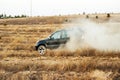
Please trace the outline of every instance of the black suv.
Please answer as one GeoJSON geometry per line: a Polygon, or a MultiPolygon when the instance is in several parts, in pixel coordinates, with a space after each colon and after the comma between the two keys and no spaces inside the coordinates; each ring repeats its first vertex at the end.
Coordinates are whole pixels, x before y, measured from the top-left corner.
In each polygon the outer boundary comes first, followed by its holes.
{"type": "Polygon", "coordinates": [[[68,30],[62,29],[64,30],[61,30],[57,31],[52,34],[47,38],[43,40],[39,40],[36,44],[35,46],[36,50],[41,54],[39,55],[44,55],[46,53],[46,49],[58,49],[56,48],[60,47],[61,43],[63,45],[67,44],[66,43],[70,38],[68,35],[68,30]]]}

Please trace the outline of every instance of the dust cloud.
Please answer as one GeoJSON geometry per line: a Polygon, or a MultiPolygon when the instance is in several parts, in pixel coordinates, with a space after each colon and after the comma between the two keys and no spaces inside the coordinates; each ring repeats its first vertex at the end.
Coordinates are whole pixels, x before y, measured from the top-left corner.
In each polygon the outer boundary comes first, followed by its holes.
{"type": "Polygon", "coordinates": [[[74,51],[81,48],[92,48],[100,50],[107,50],[116,51],[120,50],[120,23],[114,23],[110,22],[106,23],[97,23],[87,20],[77,20],[73,22],[72,21],[71,26],[69,26],[66,28],[64,29],[68,29],[68,33],[70,37],[70,39],[66,45],[66,48],[72,51],[74,51]]]}

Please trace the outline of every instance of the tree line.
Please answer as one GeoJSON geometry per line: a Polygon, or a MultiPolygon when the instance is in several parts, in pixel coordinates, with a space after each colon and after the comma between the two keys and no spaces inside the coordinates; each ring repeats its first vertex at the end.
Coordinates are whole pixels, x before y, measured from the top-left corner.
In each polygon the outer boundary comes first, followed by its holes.
{"type": "Polygon", "coordinates": [[[11,18],[23,18],[28,16],[21,14],[23,15],[18,15],[12,16],[12,15],[0,14],[0,19],[4,19],[11,18]]]}

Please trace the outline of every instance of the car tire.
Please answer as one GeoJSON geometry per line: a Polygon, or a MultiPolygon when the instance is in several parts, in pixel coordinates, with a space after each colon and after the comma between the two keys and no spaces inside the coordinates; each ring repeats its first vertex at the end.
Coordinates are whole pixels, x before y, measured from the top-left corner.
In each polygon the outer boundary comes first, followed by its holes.
{"type": "Polygon", "coordinates": [[[47,50],[45,46],[43,45],[38,46],[38,49],[37,49],[40,55],[45,55],[45,54],[47,50]]]}

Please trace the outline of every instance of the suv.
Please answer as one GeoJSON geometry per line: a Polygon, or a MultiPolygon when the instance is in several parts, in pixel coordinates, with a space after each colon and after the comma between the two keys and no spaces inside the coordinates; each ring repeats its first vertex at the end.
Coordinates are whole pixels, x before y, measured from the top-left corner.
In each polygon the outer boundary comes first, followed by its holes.
{"type": "Polygon", "coordinates": [[[60,45],[65,45],[66,43],[70,38],[68,35],[68,30],[63,30],[65,29],[57,31],[52,34],[47,38],[43,40],[39,40],[36,44],[35,46],[36,50],[41,54],[39,55],[44,55],[45,54],[47,49],[56,49],[60,47],[60,45]]]}

